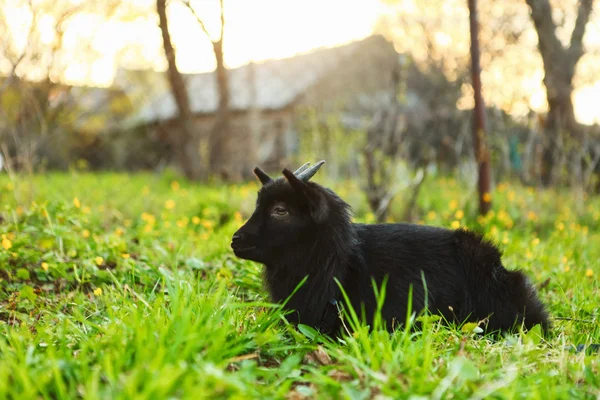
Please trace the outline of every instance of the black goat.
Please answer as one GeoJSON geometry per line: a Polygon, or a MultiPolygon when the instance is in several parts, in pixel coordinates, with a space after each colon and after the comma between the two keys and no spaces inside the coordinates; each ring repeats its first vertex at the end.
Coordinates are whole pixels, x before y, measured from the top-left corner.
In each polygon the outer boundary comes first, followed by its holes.
{"type": "Polygon", "coordinates": [[[409,289],[412,284],[412,310],[418,312],[427,306],[430,311],[440,314],[448,321],[458,322],[487,320],[485,332],[509,331],[520,325],[528,329],[540,323],[545,333],[549,327],[548,316],[533,287],[521,271],[508,271],[503,267],[499,250],[480,236],[462,229],[454,230],[409,224],[356,224],[351,222],[350,206],[329,189],[308,181],[325,161],[310,167],[306,164],[293,173],[284,168],[283,178],[272,179],[257,167],[254,171],[262,183],[253,215],[233,236],[231,246],[236,256],[264,264],[266,283],[273,301],[281,302],[287,299],[304,278],[309,277],[285,306],[293,311],[288,318],[292,322],[307,324],[330,334],[337,334],[342,327],[334,303],[341,302],[341,292],[334,278],[339,280],[353,307],[359,314],[363,306],[367,323],[371,323],[377,306],[372,280],[379,286],[387,275],[386,295],[381,316],[389,330],[406,320],[409,289]]]}

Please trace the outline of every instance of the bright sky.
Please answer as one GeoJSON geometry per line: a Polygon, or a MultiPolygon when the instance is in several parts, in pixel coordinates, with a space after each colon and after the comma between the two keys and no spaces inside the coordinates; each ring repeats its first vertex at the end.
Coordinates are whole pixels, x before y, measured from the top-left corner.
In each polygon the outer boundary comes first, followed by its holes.
{"type": "MultiPolygon", "coordinates": [[[[232,68],[254,60],[286,57],[318,47],[335,45],[362,38],[371,34],[385,8],[376,0],[225,0],[226,23],[225,56],[227,65],[232,68]]],[[[74,20],[64,36],[64,47],[73,55],[64,66],[64,76],[68,82],[108,85],[112,82],[116,68],[121,65],[131,68],[166,68],[162,46],[162,40],[155,8],[155,0],[129,0],[144,11],[124,22],[113,20],[107,22],[100,16],[93,14],[80,15],[74,20]],[[93,51],[101,56],[90,66],[84,55],[91,49],[80,47],[91,37],[93,51]]],[[[172,0],[168,10],[172,40],[177,48],[178,64],[182,72],[201,72],[213,70],[215,63],[211,45],[194,18],[178,0],[172,0]]],[[[511,68],[522,68],[521,61],[526,58],[517,55],[513,66],[500,65],[484,72],[483,80],[507,81],[508,94],[488,93],[488,97],[498,104],[512,102],[509,95],[519,88],[531,94],[520,109],[532,108],[541,112],[546,106],[544,88],[542,84],[543,72],[541,68],[518,81],[510,81],[511,68]]],[[[576,118],[584,124],[600,123],[600,79],[580,84],[574,95],[576,118]]],[[[219,34],[219,8],[217,0],[196,0],[191,2],[213,35],[219,34]]],[[[26,27],[31,18],[24,9],[10,7],[11,2],[19,0],[1,0],[8,2],[5,11],[8,20],[13,26],[16,42],[24,44],[26,27]]],[[[469,45],[442,31],[455,27],[451,21],[443,21],[434,37],[450,51],[469,45]]],[[[38,21],[42,41],[52,42],[54,36],[53,19],[43,17],[38,21]]],[[[585,42],[600,45],[600,24],[589,23],[585,42]]],[[[398,47],[411,48],[412,41],[402,41],[398,47]]],[[[452,1],[444,1],[444,7],[451,5],[452,1]]],[[[416,0],[402,0],[407,4],[416,0]]],[[[538,40],[534,32],[531,40],[538,40]]],[[[55,0],[60,2],[80,0],[55,0]]],[[[39,3],[48,0],[32,0],[39,3]]],[[[527,57],[538,57],[534,54],[527,57]]]]}
{"type": "MultiPolygon", "coordinates": [[[[321,46],[331,46],[366,37],[372,32],[378,17],[378,0],[307,0],[301,1],[279,0],[225,0],[226,29],[225,34],[225,62],[230,67],[240,66],[252,60],[258,61],[270,58],[283,58],[321,46]]],[[[177,1],[172,1],[168,9],[171,37],[177,48],[178,66],[182,72],[193,72],[210,71],[216,68],[211,45],[195,19],[184,5],[177,1]]],[[[133,60],[138,54],[133,52],[133,57],[124,57],[133,65],[143,63],[137,67],[147,67],[148,60],[152,60],[155,66],[166,68],[162,47],[162,37],[157,25],[158,17],[152,14],[151,18],[140,18],[128,23],[115,22],[103,28],[95,47],[106,54],[115,53],[115,43],[123,44],[123,38],[128,38],[130,44],[135,44],[144,57],[133,60]]],[[[218,0],[197,0],[191,2],[215,39],[218,35],[220,26],[218,0]]],[[[91,78],[99,82],[111,81],[112,71],[101,64],[91,78]]],[[[73,70],[70,79],[80,71],[73,70]]]]}

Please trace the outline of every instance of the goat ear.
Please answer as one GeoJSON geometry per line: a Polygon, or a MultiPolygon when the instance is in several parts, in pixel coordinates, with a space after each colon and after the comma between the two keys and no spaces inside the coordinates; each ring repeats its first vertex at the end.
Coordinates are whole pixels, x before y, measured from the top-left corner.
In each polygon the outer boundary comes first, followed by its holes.
{"type": "Polygon", "coordinates": [[[304,182],[297,178],[292,172],[287,169],[283,169],[283,174],[293,189],[303,196],[309,206],[309,210],[311,217],[315,222],[320,223],[325,221],[329,213],[329,209],[324,194],[312,188],[304,182]]]}
{"type": "Polygon", "coordinates": [[[302,192],[306,189],[307,185],[296,177],[293,172],[287,169],[283,169],[282,173],[287,180],[294,189],[302,192]]]}
{"type": "Polygon", "coordinates": [[[258,167],[257,166],[254,170],[254,174],[258,177],[262,184],[264,185],[272,181],[272,178],[258,167]]]}

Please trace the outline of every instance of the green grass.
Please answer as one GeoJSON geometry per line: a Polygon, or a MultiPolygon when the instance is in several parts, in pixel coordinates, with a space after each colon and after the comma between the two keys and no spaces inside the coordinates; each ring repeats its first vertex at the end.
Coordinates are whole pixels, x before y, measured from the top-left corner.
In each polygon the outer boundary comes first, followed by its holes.
{"type": "MultiPolygon", "coordinates": [[[[535,332],[517,334],[498,341],[474,335],[466,329],[448,328],[428,318],[420,332],[398,331],[392,335],[378,330],[370,333],[364,325],[342,343],[330,341],[304,326],[300,331],[286,324],[280,307],[269,303],[261,281],[261,265],[236,259],[229,248],[230,236],[252,212],[257,185],[205,187],[179,181],[173,176],[76,173],[10,178],[0,176],[1,240],[0,255],[0,398],[149,398],[345,398],[354,399],[379,398],[597,398],[600,394],[600,354],[573,353],[569,345],[600,343],[599,311],[600,295],[600,199],[590,197],[579,210],[569,191],[535,191],[503,182],[493,193],[494,211],[488,218],[476,218],[472,194],[457,182],[442,178],[426,182],[417,206],[422,223],[445,226],[463,225],[486,233],[503,248],[506,267],[524,269],[537,284],[546,283],[539,293],[553,315],[554,329],[550,338],[543,340],[535,332]]],[[[357,209],[357,220],[373,221],[355,184],[337,183],[334,188],[357,209]]],[[[402,215],[402,195],[394,206],[394,215],[402,215]]]]}

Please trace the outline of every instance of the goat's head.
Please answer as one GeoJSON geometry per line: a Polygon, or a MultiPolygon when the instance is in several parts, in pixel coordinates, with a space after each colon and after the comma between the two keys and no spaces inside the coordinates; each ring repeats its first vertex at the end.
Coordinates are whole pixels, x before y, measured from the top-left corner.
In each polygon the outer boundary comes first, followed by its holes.
{"type": "Polygon", "coordinates": [[[259,178],[263,185],[258,194],[255,211],[247,222],[233,235],[231,246],[234,252],[238,257],[263,263],[267,263],[285,251],[296,245],[301,245],[314,238],[319,227],[327,221],[330,214],[330,196],[336,196],[330,191],[317,184],[309,181],[325,161],[321,161],[311,167],[308,162],[294,172],[284,169],[282,178],[273,179],[259,168],[254,169],[255,175],[259,178]]]}

